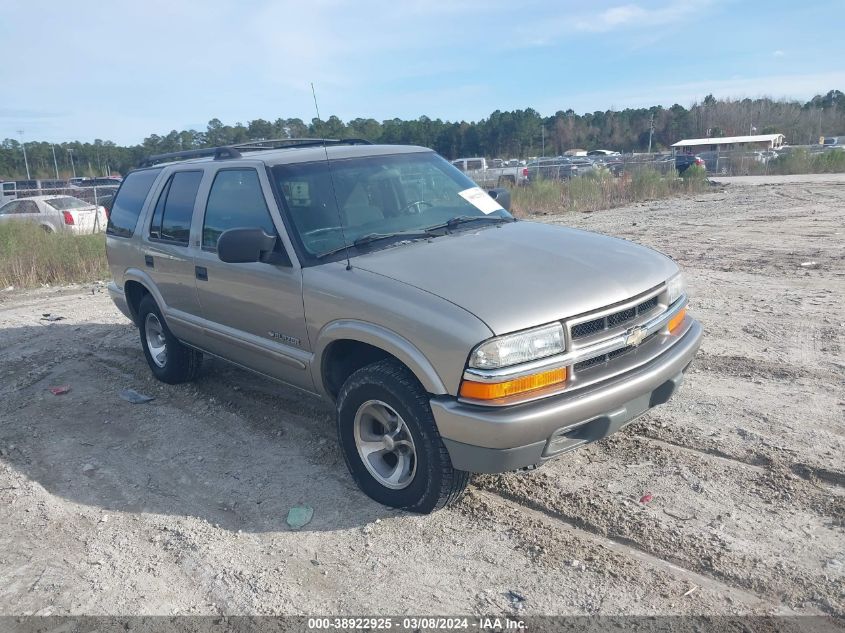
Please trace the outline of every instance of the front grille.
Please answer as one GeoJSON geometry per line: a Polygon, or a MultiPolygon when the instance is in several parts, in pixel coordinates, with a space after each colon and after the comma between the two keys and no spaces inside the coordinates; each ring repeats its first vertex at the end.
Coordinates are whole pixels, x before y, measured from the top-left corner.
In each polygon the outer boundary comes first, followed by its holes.
{"type": "Polygon", "coordinates": [[[635,317],[637,313],[635,308],[631,308],[611,315],[607,316],[607,327],[615,327],[635,317]]]}
{"type": "Polygon", "coordinates": [[[572,329],[572,339],[581,338],[606,329],[606,321],[604,317],[576,325],[572,329]]]}
{"type": "MultiPolygon", "coordinates": [[[[627,346],[605,354],[603,354],[578,363],[573,366],[576,373],[585,369],[607,362],[635,349],[635,346],[627,346]]],[[[655,332],[646,337],[641,345],[648,341],[658,333],[655,332]]]]}
{"type": "Polygon", "coordinates": [[[633,307],[629,308],[598,318],[575,325],[571,328],[571,338],[575,340],[593,335],[600,332],[620,326],[631,320],[652,310],[657,306],[658,302],[657,295],[633,307]]]}

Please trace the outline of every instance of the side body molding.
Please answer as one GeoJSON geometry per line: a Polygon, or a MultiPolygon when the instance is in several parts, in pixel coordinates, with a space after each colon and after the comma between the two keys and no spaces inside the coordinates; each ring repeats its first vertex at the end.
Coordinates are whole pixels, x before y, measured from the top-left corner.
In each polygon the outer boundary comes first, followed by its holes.
{"type": "Polygon", "coordinates": [[[396,357],[414,373],[427,392],[440,395],[449,393],[437,372],[422,352],[409,341],[389,329],[370,323],[354,320],[337,320],[328,324],[321,330],[315,343],[312,373],[315,385],[323,397],[332,400],[331,394],[326,391],[323,379],[323,364],[326,350],[332,342],[343,339],[359,341],[380,348],[396,357]]]}

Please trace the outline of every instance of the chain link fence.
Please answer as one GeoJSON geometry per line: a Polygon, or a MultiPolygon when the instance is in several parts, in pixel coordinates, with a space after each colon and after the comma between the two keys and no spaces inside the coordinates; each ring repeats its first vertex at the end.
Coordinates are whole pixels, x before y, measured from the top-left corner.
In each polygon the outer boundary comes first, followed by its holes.
{"type": "Polygon", "coordinates": [[[784,173],[784,164],[789,158],[800,155],[810,161],[826,152],[843,151],[839,148],[829,148],[819,145],[789,146],[775,150],[767,149],[748,149],[693,152],[666,152],[646,154],[624,154],[609,156],[583,156],[547,158],[536,159],[528,162],[529,181],[546,180],[563,180],[585,175],[603,168],[618,176],[649,170],[668,176],[676,175],[694,163],[695,156],[701,159],[708,175],[736,176],[765,175],[772,173],[784,173]]]}

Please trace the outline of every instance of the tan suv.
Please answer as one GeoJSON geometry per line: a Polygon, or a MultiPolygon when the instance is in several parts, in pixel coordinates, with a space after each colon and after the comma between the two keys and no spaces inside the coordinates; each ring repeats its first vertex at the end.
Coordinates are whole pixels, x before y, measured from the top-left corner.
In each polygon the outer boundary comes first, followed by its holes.
{"type": "Polygon", "coordinates": [[[172,384],[195,378],[206,353],[335,402],[339,440],[351,474],[363,491],[380,503],[427,513],[458,497],[472,472],[499,472],[527,468],[612,433],[674,394],[700,343],[701,327],[686,312],[687,299],[678,267],[665,256],[630,242],[559,226],[517,220],[508,212],[506,191],[485,192],[440,156],[422,147],[373,145],[357,141],[285,140],[157,156],[126,177],[114,201],[107,232],[107,251],[113,278],[108,288],[117,306],[139,327],[142,350],[154,375],[172,384]]]}

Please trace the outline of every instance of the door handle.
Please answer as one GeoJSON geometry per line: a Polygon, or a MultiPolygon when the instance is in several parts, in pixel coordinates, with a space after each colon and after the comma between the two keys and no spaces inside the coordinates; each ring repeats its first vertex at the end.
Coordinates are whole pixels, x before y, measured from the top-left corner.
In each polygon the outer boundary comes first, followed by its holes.
{"type": "Polygon", "coordinates": [[[154,268],[154,260],[153,256],[149,255],[145,255],[144,257],[145,263],[146,266],[150,268],[154,268]]]}
{"type": "Polygon", "coordinates": [[[199,266],[195,266],[195,273],[196,279],[204,281],[208,281],[208,273],[206,267],[199,266]]]}

